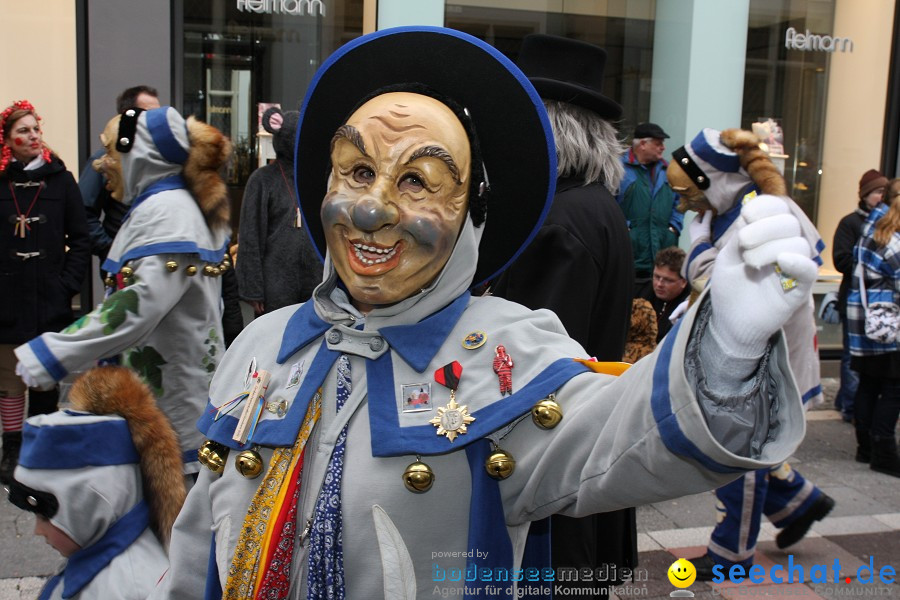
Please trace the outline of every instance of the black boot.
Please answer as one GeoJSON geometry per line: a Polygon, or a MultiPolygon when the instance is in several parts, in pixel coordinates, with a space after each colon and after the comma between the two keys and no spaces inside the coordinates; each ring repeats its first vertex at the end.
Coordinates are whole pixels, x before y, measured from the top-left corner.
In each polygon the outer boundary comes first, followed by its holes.
{"type": "Polygon", "coordinates": [[[855,458],[856,462],[865,463],[869,463],[871,459],[871,440],[869,431],[861,428],[856,428],[857,449],[855,458]]]}
{"type": "Polygon", "coordinates": [[[22,434],[20,430],[16,432],[4,432],[2,435],[2,458],[0,458],[0,484],[7,484],[12,481],[13,473],[18,461],[19,451],[21,446],[22,434]]]}
{"type": "Polygon", "coordinates": [[[809,530],[813,522],[821,520],[833,509],[835,502],[831,497],[820,491],[819,497],[808,507],[806,511],[792,522],[783,528],[776,536],[776,544],[779,549],[783,549],[792,545],[800,541],[806,534],[809,530]]]}
{"type": "Polygon", "coordinates": [[[38,415],[52,413],[58,411],[59,389],[60,388],[56,387],[50,390],[43,391],[32,388],[28,390],[28,407],[27,416],[30,417],[38,415]]]}
{"type": "Polygon", "coordinates": [[[892,437],[883,437],[872,436],[872,451],[870,468],[875,471],[891,475],[896,477],[900,477],[900,456],[898,456],[897,445],[896,440],[892,437]]]}

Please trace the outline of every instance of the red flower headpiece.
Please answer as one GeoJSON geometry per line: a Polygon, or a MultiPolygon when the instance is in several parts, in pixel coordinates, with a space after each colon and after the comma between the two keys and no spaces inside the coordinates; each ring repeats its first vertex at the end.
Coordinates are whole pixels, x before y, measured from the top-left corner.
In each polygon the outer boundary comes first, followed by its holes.
{"type": "MultiPolygon", "coordinates": [[[[0,113],[0,175],[5,171],[12,157],[11,149],[5,143],[5,136],[4,132],[9,116],[14,112],[18,110],[24,110],[33,115],[36,120],[40,123],[41,119],[34,107],[28,100],[20,100],[15,102],[0,113]]],[[[50,149],[43,145],[42,153],[43,157],[46,162],[50,162],[50,149]]]]}

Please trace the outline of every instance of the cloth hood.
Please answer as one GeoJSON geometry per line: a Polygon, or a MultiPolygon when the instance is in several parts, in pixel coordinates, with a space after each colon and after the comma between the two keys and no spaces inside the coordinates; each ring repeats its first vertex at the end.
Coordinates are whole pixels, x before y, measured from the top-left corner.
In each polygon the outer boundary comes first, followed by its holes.
{"type": "Polygon", "coordinates": [[[720,215],[732,207],[739,192],[753,181],[750,176],[740,165],[738,155],[720,142],[721,131],[705,127],[690,143],[684,146],[686,151],[709,179],[711,185],[703,192],[711,205],[720,215]]]}
{"type": "Polygon", "coordinates": [[[142,497],[142,484],[138,453],[133,444],[126,421],[122,417],[65,411],[28,418],[24,432],[20,462],[14,473],[15,480],[35,490],[53,494],[59,502],[59,509],[50,521],[84,549],[100,539],[114,523],[131,510],[142,497]]]}
{"type": "Polygon", "coordinates": [[[131,150],[121,154],[121,161],[124,190],[123,203],[129,205],[150,185],[157,180],[181,173],[190,149],[187,126],[183,117],[172,106],[141,112],[138,117],[136,130],[131,143],[131,150]]]}

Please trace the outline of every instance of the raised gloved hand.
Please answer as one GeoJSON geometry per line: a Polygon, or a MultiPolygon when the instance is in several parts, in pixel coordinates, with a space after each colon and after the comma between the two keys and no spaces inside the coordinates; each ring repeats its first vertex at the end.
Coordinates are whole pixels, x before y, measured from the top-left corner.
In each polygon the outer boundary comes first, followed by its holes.
{"type": "Polygon", "coordinates": [[[709,239],[711,236],[711,223],[713,215],[713,210],[707,210],[697,214],[691,222],[688,229],[691,244],[693,244],[700,239],[709,239]]]}
{"type": "Polygon", "coordinates": [[[709,326],[710,332],[731,356],[743,358],[760,357],[764,352],[769,338],[780,329],[800,306],[809,303],[812,285],[817,275],[817,264],[809,257],[813,254],[808,242],[801,235],[800,224],[790,211],[784,200],[776,196],[762,195],[743,206],[739,222],[742,226],[737,236],[733,236],[718,255],[711,279],[712,313],[709,326]],[[782,273],[776,273],[776,263],[782,273]]]}

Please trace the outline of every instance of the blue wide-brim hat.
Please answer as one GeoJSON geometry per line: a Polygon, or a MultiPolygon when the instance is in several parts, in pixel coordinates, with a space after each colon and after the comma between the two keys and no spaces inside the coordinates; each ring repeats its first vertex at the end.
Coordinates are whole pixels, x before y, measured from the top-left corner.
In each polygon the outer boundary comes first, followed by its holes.
{"type": "Polygon", "coordinates": [[[456,30],[431,27],[402,27],[369,34],[342,46],[320,67],[310,85],[301,110],[295,157],[297,191],[304,223],[321,257],[325,255],[326,239],[319,214],[327,189],[327,178],[330,171],[330,143],[336,130],[344,124],[361,100],[386,87],[405,84],[422,84],[466,107],[475,127],[490,188],[486,218],[473,285],[493,278],[509,265],[533,238],[549,210],[555,189],[556,157],[552,131],[540,97],[526,77],[510,60],[485,42],[456,30]]]}

